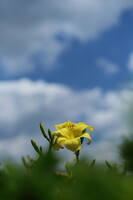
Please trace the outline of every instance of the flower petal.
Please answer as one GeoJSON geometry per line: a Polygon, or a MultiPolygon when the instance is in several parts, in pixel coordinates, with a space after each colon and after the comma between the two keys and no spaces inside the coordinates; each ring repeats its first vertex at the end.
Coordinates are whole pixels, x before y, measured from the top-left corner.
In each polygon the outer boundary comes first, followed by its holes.
{"type": "Polygon", "coordinates": [[[63,128],[70,127],[72,127],[76,125],[76,124],[69,121],[65,121],[67,122],[57,125],[55,125],[56,129],[59,130],[63,128]]]}
{"type": "Polygon", "coordinates": [[[93,126],[89,126],[87,127],[90,131],[91,133],[94,129],[94,127],[93,126]]]}
{"type": "Polygon", "coordinates": [[[61,146],[56,143],[54,146],[54,150],[58,150],[57,151],[60,149],[64,149],[65,148],[61,146]]]}
{"type": "Polygon", "coordinates": [[[60,149],[64,149],[64,147],[62,147],[63,143],[64,140],[65,142],[65,138],[63,137],[56,137],[58,138],[54,139],[54,149],[58,151],[60,149]]]}
{"type": "Polygon", "coordinates": [[[63,146],[65,142],[67,139],[64,137],[59,137],[56,139],[56,143],[61,146],[63,146]]]}
{"type": "Polygon", "coordinates": [[[78,123],[74,128],[73,130],[72,128],[73,135],[76,137],[80,137],[85,129],[89,127],[88,126],[86,123],[78,123]]]}
{"type": "Polygon", "coordinates": [[[80,137],[78,137],[70,140],[66,140],[64,144],[66,148],[74,152],[76,152],[76,151],[81,149],[82,148],[81,143],[80,137]]]}
{"type": "Polygon", "coordinates": [[[94,129],[94,127],[86,124],[87,123],[81,122],[76,125],[78,125],[82,126],[83,130],[87,129],[87,127],[90,131],[91,133],[94,129]]]}
{"type": "Polygon", "coordinates": [[[51,134],[57,137],[64,137],[68,139],[73,139],[74,137],[72,130],[68,128],[63,128],[61,129],[56,131],[51,134]]]}
{"type": "Polygon", "coordinates": [[[83,137],[88,138],[88,144],[87,142],[88,146],[91,142],[92,141],[90,136],[89,133],[86,132],[84,133],[79,137],[82,138],[82,137],[85,138],[83,137]]]}
{"type": "Polygon", "coordinates": [[[58,131],[55,131],[51,134],[56,137],[63,136],[63,133],[57,130],[58,131]]]}

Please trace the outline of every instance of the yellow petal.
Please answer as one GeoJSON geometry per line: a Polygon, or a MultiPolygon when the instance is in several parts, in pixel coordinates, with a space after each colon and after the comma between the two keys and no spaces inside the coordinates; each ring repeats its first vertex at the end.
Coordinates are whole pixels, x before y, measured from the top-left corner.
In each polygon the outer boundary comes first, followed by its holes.
{"type": "Polygon", "coordinates": [[[54,145],[54,150],[58,150],[57,151],[60,149],[64,149],[65,148],[57,144],[54,145]]]}
{"type": "Polygon", "coordinates": [[[67,130],[65,129],[64,131],[64,127],[63,129],[59,130],[56,131],[51,134],[56,137],[62,136],[60,137],[65,137],[66,136],[67,138],[68,133],[67,135],[67,130]]]}
{"type": "Polygon", "coordinates": [[[84,123],[78,123],[72,130],[74,137],[80,137],[85,129],[89,126],[88,125],[84,123]]]}
{"type": "Polygon", "coordinates": [[[64,144],[66,148],[74,152],[76,152],[76,151],[81,149],[82,148],[81,143],[81,141],[79,137],[69,140],[66,140],[64,144]]]}
{"type": "Polygon", "coordinates": [[[57,151],[60,149],[61,149],[65,148],[61,146],[63,145],[59,143],[58,140],[60,138],[56,137],[58,138],[54,139],[54,150],[58,150],[57,151]]]}
{"type": "Polygon", "coordinates": [[[63,128],[70,127],[72,127],[76,125],[76,124],[69,121],[66,122],[58,125],[55,125],[56,129],[59,130],[63,128]]]}
{"type": "Polygon", "coordinates": [[[86,126],[86,129],[88,125],[84,122],[81,122],[76,125],[79,125],[86,126]]]}
{"type": "Polygon", "coordinates": [[[55,131],[51,134],[56,137],[63,136],[62,132],[61,132],[57,130],[58,131],[55,131]]]}
{"type": "Polygon", "coordinates": [[[89,126],[87,127],[90,131],[91,133],[94,129],[94,127],[93,126],[89,126]]]}
{"type": "Polygon", "coordinates": [[[86,132],[84,133],[79,137],[82,138],[82,137],[85,138],[83,137],[88,138],[88,144],[87,142],[88,146],[91,142],[91,138],[89,134],[89,133],[86,132]]]}
{"type": "Polygon", "coordinates": [[[73,129],[67,128],[63,128],[61,129],[56,131],[51,134],[57,137],[64,137],[68,139],[73,139],[74,137],[72,130],[73,129]]]}
{"type": "Polygon", "coordinates": [[[61,146],[63,146],[65,142],[67,139],[64,137],[59,137],[56,139],[56,143],[61,146]]]}
{"type": "Polygon", "coordinates": [[[94,127],[86,124],[87,123],[81,122],[76,125],[80,125],[83,129],[84,130],[88,128],[90,131],[91,133],[94,129],[94,127]]]}

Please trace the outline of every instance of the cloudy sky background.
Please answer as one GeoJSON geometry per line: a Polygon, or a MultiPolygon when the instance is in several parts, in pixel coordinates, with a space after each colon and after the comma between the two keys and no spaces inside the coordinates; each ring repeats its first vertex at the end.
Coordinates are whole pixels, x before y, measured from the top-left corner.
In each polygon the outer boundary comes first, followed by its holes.
{"type": "MultiPolygon", "coordinates": [[[[9,0],[1,0],[0,3],[0,157],[6,154],[18,159],[23,155],[33,154],[30,139],[32,138],[45,147],[47,145],[41,135],[38,124],[42,121],[46,128],[50,128],[54,131],[54,125],[69,120],[77,123],[83,121],[95,127],[95,131],[92,134],[93,143],[89,146],[84,148],[83,153],[88,154],[99,161],[107,159],[114,162],[118,157],[116,145],[119,144],[123,135],[127,135],[130,130],[127,122],[129,106],[132,102],[133,96],[133,35],[133,0],[75,0],[71,1],[57,0],[27,0],[12,0],[12,4],[9,0]]],[[[63,150],[67,156],[73,157],[71,152],[63,150]]]]}

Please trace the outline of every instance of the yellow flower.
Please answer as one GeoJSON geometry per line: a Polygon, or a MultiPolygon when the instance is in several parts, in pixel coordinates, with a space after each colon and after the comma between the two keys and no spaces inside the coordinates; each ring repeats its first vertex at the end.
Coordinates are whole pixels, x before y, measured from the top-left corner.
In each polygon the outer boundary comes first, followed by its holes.
{"type": "Polygon", "coordinates": [[[74,152],[81,149],[82,147],[81,142],[81,138],[88,138],[88,143],[86,144],[90,144],[91,142],[91,138],[89,134],[90,133],[85,132],[88,127],[91,133],[94,129],[94,127],[92,126],[87,125],[87,124],[82,122],[77,124],[73,123],[69,121],[66,122],[55,126],[57,130],[51,134],[56,137],[55,138],[55,150],[58,150],[64,146],[68,149],[74,152]]]}

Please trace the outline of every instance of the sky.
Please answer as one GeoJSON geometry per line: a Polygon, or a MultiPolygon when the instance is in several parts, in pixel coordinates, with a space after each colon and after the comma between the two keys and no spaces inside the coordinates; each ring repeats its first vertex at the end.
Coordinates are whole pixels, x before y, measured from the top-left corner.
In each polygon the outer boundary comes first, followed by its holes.
{"type": "MultiPolygon", "coordinates": [[[[65,122],[69,120],[76,123],[83,121],[95,127],[95,131],[91,134],[92,140],[92,144],[88,146],[84,144],[83,154],[88,155],[92,158],[96,158],[99,162],[107,159],[114,162],[118,159],[118,146],[122,137],[126,135],[130,132],[127,120],[133,96],[133,27],[133,0],[75,0],[71,1],[57,0],[27,0],[12,0],[12,4],[7,0],[0,0],[0,112],[0,159],[5,155],[11,156],[15,159],[19,159],[23,155],[28,155],[34,153],[29,140],[34,139],[45,148],[47,145],[43,138],[39,129],[39,123],[42,122],[47,129],[55,130],[54,125],[65,122]]],[[[68,159],[74,155],[67,150],[63,150],[60,154],[65,154],[68,159]]]]}

